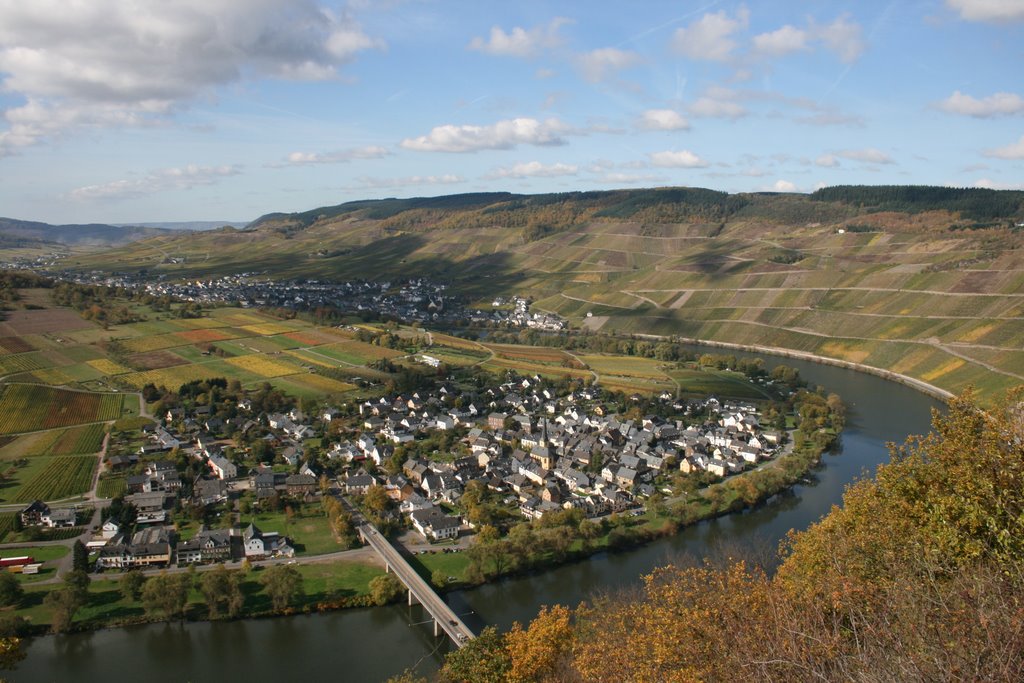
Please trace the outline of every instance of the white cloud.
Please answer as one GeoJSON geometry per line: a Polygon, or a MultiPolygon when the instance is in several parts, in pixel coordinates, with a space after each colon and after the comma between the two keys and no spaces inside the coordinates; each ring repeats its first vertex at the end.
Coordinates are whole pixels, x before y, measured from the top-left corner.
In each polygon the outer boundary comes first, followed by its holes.
{"type": "Polygon", "coordinates": [[[576,175],[579,170],[578,166],[560,163],[545,165],[536,161],[515,164],[511,167],[499,168],[484,177],[490,179],[539,177],[552,177],[576,175]]]}
{"type": "Polygon", "coordinates": [[[984,153],[985,156],[990,157],[1011,160],[1015,160],[1024,159],[1024,134],[1017,142],[1003,147],[987,150],[984,153]]]}
{"type": "Polygon", "coordinates": [[[1001,92],[979,99],[963,94],[958,89],[948,98],[937,105],[941,109],[947,112],[979,118],[983,118],[1024,113],[1024,98],[1012,93],[1001,92]]]}
{"type": "Polygon", "coordinates": [[[671,42],[672,49],[678,54],[694,60],[727,61],[738,44],[732,37],[735,33],[746,28],[749,23],[749,11],[741,7],[732,18],[724,11],[704,14],[700,19],[685,27],[677,29],[674,33],[671,42]]]}
{"type": "Polygon", "coordinates": [[[887,154],[875,148],[865,148],[861,149],[852,149],[842,150],[834,152],[834,156],[861,162],[875,164],[890,164],[894,163],[891,157],[887,154]]]}
{"type": "Polygon", "coordinates": [[[808,49],[808,36],[807,32],[788,24],[772,32],[760,34],[754,37],[753,42],[755,51],[761,54],[771,56],[780,56],[808,49]]]}
{"type": "Polygon", "coordinates": [[[780,179],[775,182],[772,187],[772,191],[786,193],[799,192],[797,185],[791,181],[780,179]]]}
{"type": "Polygon", "coordinates": [[[197,186],[216,184],[221,178],[239,174],[240,170],[235,166],[227,166],[207,167],[195,165],[188,165],[183,167],[169,168],[152,172],[139,179],[113,181],[108,183],[81,187],[71,191],[70,198],[77,200],[117,200],[145,196],[164,191],[188,189],[197,186]]]}
{"type": "Polygon", "coordinates": [[[506,119],[489,126],[463,125],[444,125],[433,128],[429,134],[415,138],[404,139],[400,144],[404,148],[419,151],[442,152],[472,152],[490,149],[510,149],[520,144],[544,146],[552,146],[564,144],[562,136],[570,131],[569,127],[557,119],[552,118],[541,121],[531,118],[506,119]]]}
{"type": "Polygon", "coordinates": [[[607,184],[623,185],[628,184],[638,184],[642,183],[647,184],[662,182],[667,179],[663,176],[648,174],[633,174],[617,172],[609,172],[592,179],[592,182],[607,184]]]}
{"type": "Polygon", "coordinates": [[[689,106],[688,110],[690,114],[697,117],[710,118],[727,118],[734,119],[742,117],[748,113],[745,107],[733,101],[719,97],[711,96],[705,96],[697,99],[694,103],[689,106]]]}
{"type": "Polygon", "coordinates": [[[816,38],[824,43],[825,47],[836,54],[843,63],[851,63],[857,60],[865,49],[861,25],[842,15],[830,24],[819,26],[812,24],[810,30],[816,38]]]}
{"type": "Polygon", "coordinates": [[[364,146],[366,147],[353,148],[324,153],[306,152],[293,152],[289,154],[285,162],[277,165],[302,165],[344,163],[354,160],[379,159],[391,154],[387,149],[379,146],[364,146]]]}
{"type": "Polygon", "coordinates": [[[466,181],[462,176],[452,174],[422,176],[418,175],[387,178],[362,176],[356,179],[361,185],[346,189],[393,188],[416,186],[443,185],[459,184],[466,181]]]}
{"type": "Polygon", "coordinates": [[[646,130],[672,131],[679,130],[686,130],[690,128],[690,124],[684,117],[674,110],[664,109],[655,109],[645,111],[637,122],[637,127],[646,130]]]}
{"type": "Polygon", "coordinates": [[[995,22],[1024,20],[1024,4],[1019,0],[946,0],[946,5],[960,14],[961,18],[970,21],[984,21],[995,22]]]}
{"type": "Polygon", "coordinates": [[[973,187],[997,190],[1024,190],[1024,183],[1004,183],[986,178],[982,178],[975,181],[973,187]]]}
{"type": "Polygon", "coordinates": [[[839,160],[833,154],[826,154],[818,157],[815,161],[816,166],[830,168],[838,167],[840,164],[839,160]]]}
{"type": "Polygon", "coordinates": [[[558,30],[561,26],[572,22],[569,18],[557,17],[545,26],[537,26],[528,30],[520,27],[515,27],[507,33],[497,25],[491,28],[489,39],[485,40],[480,37],[474,37],[468,45],[468,49],[480,51],[495,56],[507,56],[523,58],[534,58],[539,56],[543,51],[557,47],[564,41],[558,34],[558,30]]]}
{"type": "Polygon", "coordinates": [[[687,149],[680,151],[664,151],[649,154],[650,164],[656,167],[691,168],[702,168],[710,165],[707,161],[687,149]]]}
{"type": "Polygon", "coordinates": [[[3,89],[24,98],[27,104],[5,112],[9,128],[0,139],[0,156],[78,125],[98,126],[136,124],[163,117],[220,87],[256,75],[302,80],[336,78],[338,67],[352,60],[358,52],[383,44],[365,34],[352,18],[323,9],[313,0],[258,0],[242,3],[231,0],[160,0],[67,2],[63,0],[0,1],[0,68],[3,89]]]}
{"type": "Polygon", "coordinates": [[[598,49],[585,53],[577,55],[575,59],[576,65],[586,81],[594,83],[601,82],[623,70],[638,65],[642,60],[637,53],[609,47],[598,49]]]}

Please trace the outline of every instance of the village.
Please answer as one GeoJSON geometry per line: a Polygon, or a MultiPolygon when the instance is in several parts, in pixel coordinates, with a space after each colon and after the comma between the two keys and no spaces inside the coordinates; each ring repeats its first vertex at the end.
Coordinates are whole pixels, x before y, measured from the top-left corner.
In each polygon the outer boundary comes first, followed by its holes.
{"type": "Polygon", "coordinates": [[[205,280],[171,281],[164,276],[154,277],[145,273],[114,273],[50,270],[32,261],[0,262],[0,270],[29,270],[48,277],[81,285],[98,285],[146,294],[154,298],[169,297],[176,301],[212,306],[228,304],[247,308],[277,308],[304,311],[328,309],[375,318],[392,319],[411,324],[467,324],[558,331],[568,328],[565,319],[552,313],[530,310],[530,300],[520,296],[497,297],[487,308],[467,308],[459,296],[449,293],[447,285],[422,278],[412,278],[401,281],[371,281],[269,280],[254,272],[243,272],[205,280]]]}
{"type": "MultiPolygon", "coordinates": [[[[650,497],[671,495],[673,477],[699,476],[709,483],[743,471],[781,454],[787,433],[760,425],[760,413],[754,404],[706,399],[678,400],[668,392],[656,398],[661,414],[628,419],[611,410],[611,397],[598,386],[582,386],[561,394],[542,377],[516,377],[469,394],[446,382],[434,389],[378,397],[342,407],[321,406],[311,415],[299,409],[259,413],[244,392],[227,411],[206,404],[170,408],[144,431],[145,439],[135,452],[108,456],[105,466],[113,473],[125,473],[127,493],[90,542],[97,571],[302,557],[283,529],[262,529],[244,513],[283,507],[322,504],[326,497],[347,496],[359,502],[375,489],[386,496],[385,520],[414,530],[425,544],[472,535],[478,525],[461,501],[469,486],[487,490],[513,518],[537,519],[550,512],[578,508],[587,519],[642,510],[650,497]],[[187,509],[222,524],[202,525],[183,539],[176,524],[187,509]],[[231,435],[260,443],[263,462],[257,462],[231,435]],[[444,443],[450,447],[426,453],[416,445],[444,443]]],[[[76,520],[37,501],[21,512],[25,526],[73,526],[76,520]]]]}

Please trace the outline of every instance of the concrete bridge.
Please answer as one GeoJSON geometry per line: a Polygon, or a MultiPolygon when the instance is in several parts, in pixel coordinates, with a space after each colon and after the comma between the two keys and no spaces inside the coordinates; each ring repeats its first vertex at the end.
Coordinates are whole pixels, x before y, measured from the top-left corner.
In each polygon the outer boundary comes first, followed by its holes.
{"type": "Polygon", "coordinates": [[[397,550],[371,523],[363,522],[357,527],[361,538],[371,546],[383,559],[388,572],[392,572],[407,587],[409,606],[419,602],[434,621],[434,636],[440,635],[442,631],[460,648],[471,639],[476,638],[474,634],[397,550]]]}

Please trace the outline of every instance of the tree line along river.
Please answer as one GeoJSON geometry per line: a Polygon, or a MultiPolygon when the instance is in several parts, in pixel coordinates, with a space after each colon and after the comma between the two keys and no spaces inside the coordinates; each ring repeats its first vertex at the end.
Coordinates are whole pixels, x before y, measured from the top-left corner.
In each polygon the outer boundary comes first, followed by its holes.
{"type": "MultiPolygon", "coordinates": [[[[20,682],[75,680],[79,683],[140,678],[154,682],[194,682],[309,680],[379,681],[413,666],[422,674],[437,668],[450,645],[444,637],[435,638],[421,607],[400,605],[319,614],[228,622],[167,623],[33,639],[26,658],[8,678],[20,682]]],[[[888,461],[887,442],[902,442],[908,435],[928,432],[931,409],[942,403],[908,387],[859,371],[763,354],[734,353],[738,356],[762,355],[771,365],[782,363],[798,368],[805,379],[840,394],[849,409],[840,451],[823,456],[822,467],[812,472],[805,482],[753,510],[693,525],[672,536],[620,553],[601,553],[581,562],[448,594],[445,599],[472,629],[478,631],[489,624],[506,630],[515,621],[528,622],[542,605],[563,604],[574,606],[593,593],[635,585],[641,576],[681,555],[704,556],[723,548],[772,552],[790,529],[804,529],[840,502],[844,488],[861,475],[871,475],[879,464],[888,461]]]]}

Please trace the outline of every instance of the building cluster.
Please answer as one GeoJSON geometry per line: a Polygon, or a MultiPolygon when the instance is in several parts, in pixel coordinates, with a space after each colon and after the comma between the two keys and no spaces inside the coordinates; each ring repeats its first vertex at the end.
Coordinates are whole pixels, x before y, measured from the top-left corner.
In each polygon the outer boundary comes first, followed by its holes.
{"type": "Polygon", "coordinates": [[[558,331],[566,329],[567,321],[554,313],[530,311],[531,301],[522,297],[514,296],[509,298],[503,297],[496,297],[492,303],[492,310],[473,310],[468,313],[469,320],[475,324],[492,325],[535,329],[543,331],[558,331]]]}
{"type": "Polygon", "coordinates": [[[312,280],[264,280],[259,273],[245,272],[205,280],[171,281],[164,276],[155,277],[145,274],[38,270],[38,263],[6,263],[12,269],[31,267],[41,274],[79,284],[100,285],[144,292],[155,297],[168,296],[178,300],[208,305],[232,304],[256,308],[262,307],[307,310],[328,307],[351,313],[370,313],[377,316],[390,317],[409,323],[457,323],[472,322],[555,331],[565,329],[566,321],[555,314],[531,312],[529,300],[518,296],[509,299],[510,306],[487,311],[466,309],[459,297],[449,293],[447,285],[422,278],[412,278],[399,282],[385,281],[373,282],[362,280],[335,282],[312,280]]]}
{"type": "MultiPolygon", "coordinates": [[[[457,534],[457,520],[443,513],[444,508],[456,508],[468,483],[479,481],[528,518],[537,518],[550,510],[579,507],[590,517],[639,506],[642,500],[655,492],[656,477],[677,468],[685,472],[705,471],[724,477],[776,455],[782,435],[761,428],[754,405],[722,403],[713,398],[701,402],[673,403],[680,412],[708,409],[716,418],[695,426],[654,416],[633,420],[609,413],[596,386],[559,397],[536,378],[523,378],[485,390],[477,400],[456,408],[445,386],[436,392],[383,397],[361,404],[362,432],[356,439],[335,443],[326,455],[354,462],[369,460],[379,465],[391,457],[394,447],[413,441],[434,430],[460,430],[467,454],[457,458],[409,458],[398,475],[376,477],[357,469],[340,483],[346,492],[363,493],[372,485],[381,485],[426,538],[437,539],[457,534]]],[[[674,401],[669,394],[662,401],[674,401]]]]}

